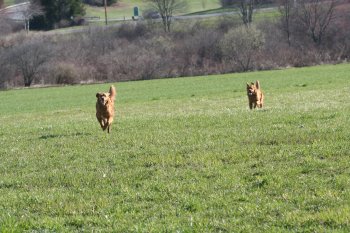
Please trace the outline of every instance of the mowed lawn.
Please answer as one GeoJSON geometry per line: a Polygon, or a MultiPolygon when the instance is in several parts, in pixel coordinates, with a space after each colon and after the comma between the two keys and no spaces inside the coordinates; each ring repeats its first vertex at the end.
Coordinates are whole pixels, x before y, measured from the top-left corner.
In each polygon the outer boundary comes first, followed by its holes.
{"type": "Polygon", "coordinates": [[[350,232],[350,64],[339,64],[295,69],[214,76],[116,83],[117,90],[116,117],[110,136],[101,131],[95,117],[95,92],[108,90],[109,84],[12,90],[0,92],[0,232],[21,232],[25,231],[54,232],[91,231],[104,232],[350,232]],[[245,88],[246,83],[259,79],[266,97],[265,106],[262,110],[249,111],[245,88]]]}

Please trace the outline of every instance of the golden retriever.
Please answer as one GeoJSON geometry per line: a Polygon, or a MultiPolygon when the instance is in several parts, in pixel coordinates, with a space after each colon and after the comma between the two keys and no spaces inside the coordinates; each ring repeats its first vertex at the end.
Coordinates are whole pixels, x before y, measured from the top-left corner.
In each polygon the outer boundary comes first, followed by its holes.
{"type": "Polygon", "coordinates": [[[261,90],[259,81],[257,80],[255,83],[255,85],[252,81],[251,84],[247,83],[247,92],[249,103],[249,108],[252,109],[257,107],[262,109],[264,100],[264,95],[262,91],[261,90]]]}
{"type": "Polygon", "coordinates": [[[101,92],[100,92],[96,94],[97,99],[96,106],[96,116],[99,123],[103,131],[107,129],[108,133],[110,133],[111,127],[111,125],[113,121],[115,112],[114,105],[115,98],[116,94],[116,90],[114,86],[112,85],[109,90],[110,91],[105,93],[101,92]]]}

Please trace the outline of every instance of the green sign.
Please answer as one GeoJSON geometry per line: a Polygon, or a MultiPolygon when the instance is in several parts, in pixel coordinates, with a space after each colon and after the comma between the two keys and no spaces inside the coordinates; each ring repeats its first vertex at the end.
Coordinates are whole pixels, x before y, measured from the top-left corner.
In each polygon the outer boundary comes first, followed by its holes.
{"type": "Polygon", "coordinates": [[[139,12],[138,7],[134,7],[134,16],[139,16],[139,12]]]}

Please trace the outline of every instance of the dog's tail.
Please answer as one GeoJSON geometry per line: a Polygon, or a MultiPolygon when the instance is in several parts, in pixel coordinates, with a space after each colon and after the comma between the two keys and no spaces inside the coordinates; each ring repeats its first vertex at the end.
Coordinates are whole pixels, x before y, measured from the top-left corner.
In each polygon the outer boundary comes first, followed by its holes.
{"type": "Polygon", "coordinates": [[[258,80],[256,80],[256,84],[255,85],[257,89],[260,89],[260,84],[258,80]]]}
{"type": "Polygon", "coordinates": [[[109,90],[110,96],[113,100],[115,100],[116,92],[116,90],[114,86],[112,85],[111,85],[109,90]]]}

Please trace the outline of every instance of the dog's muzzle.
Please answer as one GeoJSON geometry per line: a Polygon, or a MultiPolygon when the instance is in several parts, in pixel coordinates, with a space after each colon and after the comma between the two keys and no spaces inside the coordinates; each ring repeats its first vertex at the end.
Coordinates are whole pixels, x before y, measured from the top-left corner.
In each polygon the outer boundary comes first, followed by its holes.
{"type": "Polygon", "coordinates": [[[107,104],[107,101],[102,98],[99,99],[100,104],[105,105],[107,104]]]}

